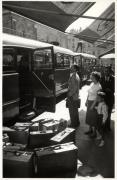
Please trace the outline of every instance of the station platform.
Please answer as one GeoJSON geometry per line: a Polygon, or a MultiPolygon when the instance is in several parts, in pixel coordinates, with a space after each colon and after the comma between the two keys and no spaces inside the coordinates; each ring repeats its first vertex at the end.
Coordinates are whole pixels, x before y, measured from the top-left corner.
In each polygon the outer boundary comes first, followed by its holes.
{"type": "MultiPolygon", "coordinates": [[[[97,144],[96,140],[88,138],[90,137],[84,134],[84,132],[88,130],[88,126],[85,123],[86,110],[85,103],[87,96],[88,85],[85,86],[84,85],[80,91],[81,103],[81,107],[79,110],[80,127],[76,130],[76,145],[78,148],[78,168],[81,166],[86,166],[94,169],[94,174],[90,175],[93,177],[106,178],[114,178],[114,152],[114,132],[115,124],[114,122],[115,118],[114,116],[115,114],[114,109],[111,118],[111,130],[105,137],[105,145],[102,147],[98,147],[97,144]]],[[[58,119],[58,120],[62,118],[67,120],[69,125],[70,123],[70,119],[68,110],[65,105],[66,102],[65,99],[64,99],[56,105],[56,112],[54,113],[45,112],[40,115],[33,120],[35,121],[38,119],[47,118],[51,118],[58,119]]],[[[82,176],[78,173],[73,175],[74,177],[75,178],[80,177],[82,176]]],[[[67,173],[66,177],[70,177],[67,173]]]]}

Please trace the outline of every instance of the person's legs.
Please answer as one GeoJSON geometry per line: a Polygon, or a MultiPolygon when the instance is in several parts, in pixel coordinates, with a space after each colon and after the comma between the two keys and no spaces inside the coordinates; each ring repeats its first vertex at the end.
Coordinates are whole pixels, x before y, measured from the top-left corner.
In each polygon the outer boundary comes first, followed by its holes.
{"type": "Polygon", "coordinates": [[[89,130],[84,133],[87,135],[93,133],[93,129],[92,126],[89,126],[89,130]]]}
{"type": "Polygon", "coordinates": [[[80,122],[79,121],[79,116],[78,109],[74,101],[72,100],[74,99],[70,99],[69,111],[71,122],[71,127],[75,128],[79,126],[80,122]]]}
{"type": "Polygon", "coordinates": [[[92,138],[96,138],[97,134],[96,132],[96,128],[94,127],[92,127],[93,131],[93,133],[89,136],[92,138]]]}
{"type": "Polygon", "coordinates": [[[96,129],[97,138],[95,139],[99,140],[103,138],[102,137],[101,133],[97,130],[96,129]]]}
{"type": "Polygon", "coordinates": [[[110,106],[108,109],[108,117],[105,123],[105,131],[110,131],[111,129],[111,118],[112,108],[110,106]]]}
{"type": "Polygon", "coordinates": [[[102,118],[100,120],[100,126],[99,124],[98,130],[100,137],[98,135],[97,140],[101,140],[100,141],[98,145],[98,147],[100,147],[104,146],[105,142],[104,141],[104,131],[103,127],[102,118]],[[99,138],[98,139],[98,137],[99,137],[99,138]]]}

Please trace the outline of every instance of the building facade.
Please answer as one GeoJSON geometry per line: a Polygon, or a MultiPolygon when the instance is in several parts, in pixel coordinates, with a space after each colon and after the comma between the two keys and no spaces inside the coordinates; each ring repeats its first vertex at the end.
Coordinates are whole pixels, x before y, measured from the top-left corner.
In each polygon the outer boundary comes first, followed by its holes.
{"type": "MultiPolygon", "coordinates": [[[[64,33],[60,31],[47,26],[37,22],[10,11],[3,9],[3,32],[17,35],[28,38],[38,40],[44,42],[53,43],[53,42],[58,44],[58,45],[62,47],[67,48],[75,52],[81,52],[96,55],[94,56],[98,57],[107,50],[110,49],[111,45],[111,44],[107,46],[103,46],[96,43],[90,43],[79,39],[74,37],[74,33],[64,33]]],[[[114,67],[114,61],[111,60],[105,63],[105,61],[99,59],[98,62],[100,64],[113,64],[114,67]]]]}

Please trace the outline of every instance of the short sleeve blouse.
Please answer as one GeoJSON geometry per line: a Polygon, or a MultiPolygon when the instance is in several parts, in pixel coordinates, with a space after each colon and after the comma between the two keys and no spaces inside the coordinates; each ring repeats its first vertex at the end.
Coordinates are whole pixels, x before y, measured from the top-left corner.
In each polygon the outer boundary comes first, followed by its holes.
{"type": "Polygon", "coordinates": [[[91,83],[91,84],[88,91],[88,100],[93,101],[96,99],[98,91],[102,89],[101,85],[99,84],[101,83],[93,84],[95,83],[91,83]]]}

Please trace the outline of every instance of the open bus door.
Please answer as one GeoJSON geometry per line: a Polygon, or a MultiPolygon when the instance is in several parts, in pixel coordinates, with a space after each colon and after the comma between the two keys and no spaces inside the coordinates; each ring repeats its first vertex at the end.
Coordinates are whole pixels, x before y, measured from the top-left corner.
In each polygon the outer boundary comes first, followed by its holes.
{"type": "Polygon", "coordinates": [[[33,59],[32,70],[32,74],[33,92],[33,109],[46,111],[55,112],[56,97],[55,96],[55,85],[54,68],[54,58],[53,47],[48,47],[44,48],[39,48],[34,50],[33,59]]]}

